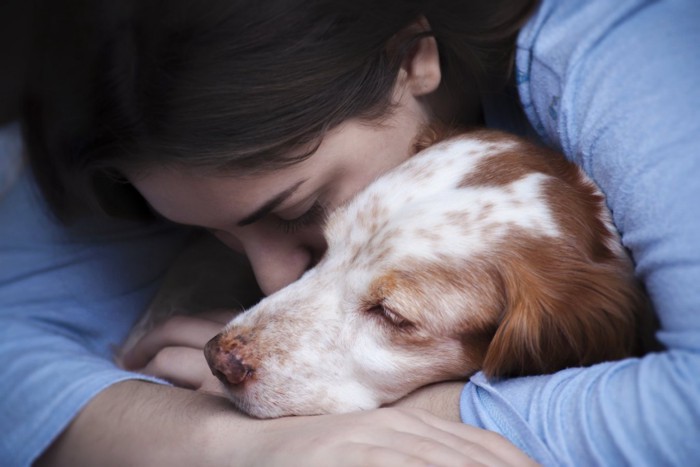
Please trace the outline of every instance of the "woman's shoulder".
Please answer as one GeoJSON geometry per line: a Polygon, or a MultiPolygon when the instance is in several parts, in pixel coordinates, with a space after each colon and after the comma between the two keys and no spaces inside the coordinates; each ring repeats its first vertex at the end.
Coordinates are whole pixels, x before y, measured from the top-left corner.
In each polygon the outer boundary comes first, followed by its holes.
{"type": "Polygon", "coordinates": [[[693,94],[697,88],[692,82],[698,71],[698,57],[695,45],[700,36],[697,25],[700,20],[700,10],[694,0],[657,1],[645,0],[566,2],[555,0],[543,0],[539,8],[519,34],[516,61],[516,78],[520,100],[528,119],[541,137],[571,155],[580,144],[579,133],[587,128],[597,130],[589,124],[593,121],[615,125],[624,124],[636,129],[650,122],[648,108],[643,108],[642,101],[656,95],[654,105],[658,106],[656,116],[684,112],[689,96],[678,91],[684,88],[693,94]]]}
{"type": "Polygon", "coordinates": [[[696,0],[680,0],[660,2],[653,0],[624,0],[613,2],[606,0],[589,0],[585,2],[569,2],[557,0],[542,0],[539,7],[520,32],[517,41],[517,80],[521,83],[529,77],[534,67],[540,67],[539,73],[547,72],[567,82],[574,74],[573,69],[584,67],[587,62],[611,55],[650,61],[660,53],[681,52],[685,50],[667,50],[670,43],[688,51],[696,52],[692,36],[698,31],[697,22],[700,18],[700,11],[696,0]]]}
{"type": "MultiPolygon", "coordinates": [[[[529,50],[541,60],[551,60],[550,67],[576,61],[589,52],[605,38],[619,31],[629,32],[631,28],[642,27],[636,20],[649,14],[658,20],[660,16],[673,15],[675,10],[694,3],[694,0],[679,0],[675,2],[660,2],[653,0],[625,0],[613,2],[606,0],[588,0],[584,2],[570,2],[558,0],[542,0],[537,10],[519,33],[517,48],[529,50]]],[[[630,44],[635,44],[637,37],[628,37],[630,44]]]]}

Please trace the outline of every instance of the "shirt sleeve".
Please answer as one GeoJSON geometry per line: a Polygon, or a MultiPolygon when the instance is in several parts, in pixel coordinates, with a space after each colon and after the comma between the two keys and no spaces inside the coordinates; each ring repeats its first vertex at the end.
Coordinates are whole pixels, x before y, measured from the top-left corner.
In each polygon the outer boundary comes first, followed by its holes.
{"type": "Polygon", "coordinates": [[[668,349],[641,358],[565,370],[552,375],[496,381],[477,373],[465,387],[461,399],[462,421],[500,432],[544,465],[694,465],[700,458],[700,249],[700,31],[700,4],[695,1],[592,0],[585,2],[545,1],[519,37],[516,76],[523,109],[539,136],[584,168],[602,189],[621,235],[635,262],[637,276],[644,282],[662,325],[657,337],[668,349]]]}
{"type": "Polygon", "coordinates": [[[22,167],[19,129],[16,125],[0,129],[0,246],[0,360],[3,366],[3,376],[0,382],[0,432],[0,465],[29,466],[50,444],[92,397],[115,382],[137,378],[158,382],[158,380],[120,370],[112,362],[113,349],[120,344],[155,292],[159,279],[185,241],[187,233],[162,225],[145,228],[129,223],[105,221],[97,224],[85,223],[65,227],[57,223],[48,215],[28,171],[22,167]]]}

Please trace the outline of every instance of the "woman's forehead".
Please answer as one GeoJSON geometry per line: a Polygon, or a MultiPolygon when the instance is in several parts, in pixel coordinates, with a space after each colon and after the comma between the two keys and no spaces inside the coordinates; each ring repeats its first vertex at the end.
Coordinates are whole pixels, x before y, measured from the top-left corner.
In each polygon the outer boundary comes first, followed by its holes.
{"type": "Polygon", "coordinates": [[[301,188],[309,173],[314,171],[306,166],[295,165],[288,168],[240,177],[230,173],[223,175],[204,174],[198,171],[165,167],[155,168],[131,179],[132,183],[152,207],[162,216],[174,222],[213,228],[225,218],[233,223],[236,218],[244,218],[254,207],[263,205],[271,198],[293,186],[301,188]]]}

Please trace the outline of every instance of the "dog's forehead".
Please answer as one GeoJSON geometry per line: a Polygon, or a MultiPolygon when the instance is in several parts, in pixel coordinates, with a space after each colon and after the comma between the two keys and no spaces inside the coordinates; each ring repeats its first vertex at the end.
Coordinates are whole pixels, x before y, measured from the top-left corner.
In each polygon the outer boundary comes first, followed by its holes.
{"type": "Polygon", "coordinates": [[[556,223],[543,195],[543,187],[548,177],[540,173],[527,173],[511,182],[500,185],[465,185],[464,181],[475,176],[476,172],[487,169],[483,161],[514,149],[514,142],[497,143],[472,139],[459,139],[441,143],[427,150],[374,182],[345,207],[337,211],[329,220],[326,232],[330,257],[345,264],[351,262],[363,267],[370,266],[375,270],[382,264],[392,267],[409,257],[415,259],[445,260],[456,257],[464,258],[474,252],[484,251],[514,227],[528,230],[538,235],[555,236],[559,234],[556,223]]]}
{"type": "Polygon", "coordinates": [[[333,213],[326,226],[326,235],[329,241],[356,233],[361,234],[371,230],[381,222],[385,222],[399,210],[440,193],[455,189],[465,177],[476,169],[479,161],[498,150],[494,145],[471,139],[459,139],[438,144],[415,156],[393,170],[377,179],[355,197],[350,203],[333,213]],[[352,224],[358,225],[362,229],[349,229],[352,224]]]}

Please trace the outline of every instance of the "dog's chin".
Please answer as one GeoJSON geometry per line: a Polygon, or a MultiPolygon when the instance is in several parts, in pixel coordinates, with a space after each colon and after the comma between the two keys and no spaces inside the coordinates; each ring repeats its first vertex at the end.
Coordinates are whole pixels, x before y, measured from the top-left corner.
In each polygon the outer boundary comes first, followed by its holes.
{"type": "Polygon", "coordinates": [[[251,396],[244,392],[234,392],[228,391],[228,398],[238,410],[252,417],[259,419],[269,419],[296,416],[311,416],[348,413],[379,408],[383,404],[376,400],[367,398],[342,401],[329,397],[322,401],[314,400],[295,400],[291,398],[277,395],[273,397],[265,397],[264,393],[251,396]]]}
{"type": "Polygon", "coordinates": [[[379,405],[374,405],[368,406],[335,404],[328,407],[312,407],[306,404],[306,407],[299,407],[287,406],[283,407],[277,406],[269,406],[254,404],[249,404],[244,401],[231,399],[234,405],[241,411],[254,418],[261,419],[270,419],[297,416],[312,416],[348,413],[379,408],[379,405]]]}
{"type": "Polygon", "coordinates": [[[320,407],[316,407],[312,410],[299,408],[292,405],[284,406],[273,404],[250,403],[244,399],[236,398],[229,398],[237,409],[251,417],[259,419],[271,419],[296,416],[308,416],[321,415],[333,413],[325,410],[320,407]]]}

